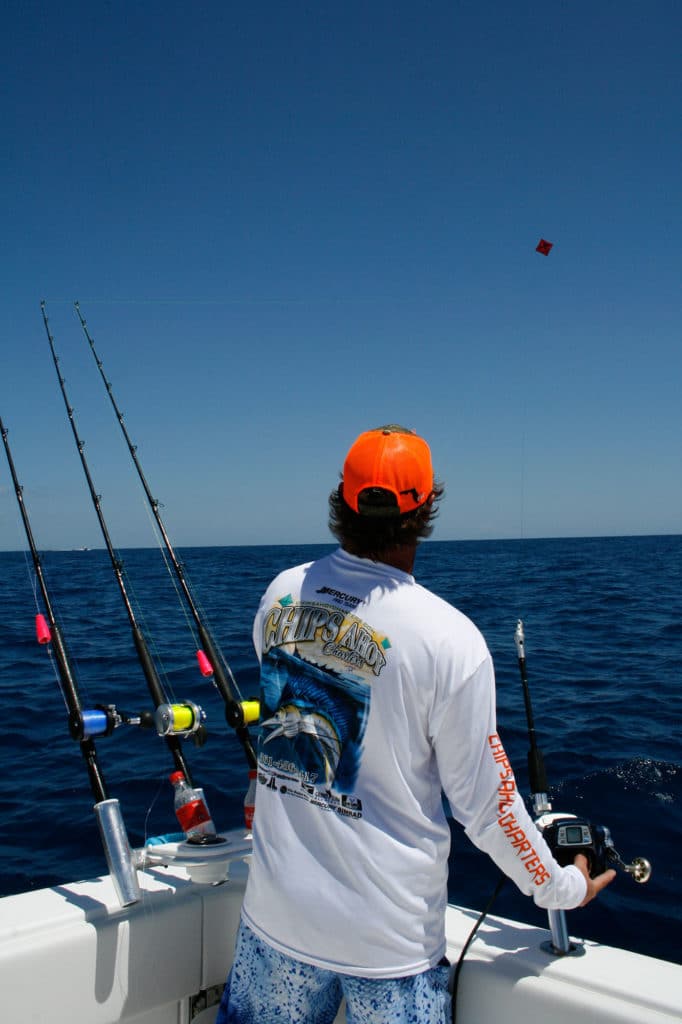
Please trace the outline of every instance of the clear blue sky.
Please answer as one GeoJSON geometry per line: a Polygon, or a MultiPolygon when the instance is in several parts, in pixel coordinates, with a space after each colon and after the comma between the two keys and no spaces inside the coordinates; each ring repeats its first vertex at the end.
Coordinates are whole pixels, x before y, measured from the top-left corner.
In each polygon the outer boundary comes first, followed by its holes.
{"type": "MultiPolygon", "coordinates": [[[[363,428],[400,421],[426,435],[447,492],[435,538],[452,539],[682,532],[682,334],[681,330],[682,6],[677,0],[573,2],[434,2],[46,3],[9,1],[2,18],[2,297],[0,305],[0,406],[40,548],[102,545],[51,363],[39,305],[45,299],[71,401],[115,546],[154,544],[138,482],[71,303],[78,298],[173,541],[181,545],[327,541],[326,502],[349,444],[363,428]],[[555,244],[549,258],[534,252],[541,235],[555,244]]],[[[23,548],[24,540],[3,454],[0,458],[0,549],[23,548]]]]}

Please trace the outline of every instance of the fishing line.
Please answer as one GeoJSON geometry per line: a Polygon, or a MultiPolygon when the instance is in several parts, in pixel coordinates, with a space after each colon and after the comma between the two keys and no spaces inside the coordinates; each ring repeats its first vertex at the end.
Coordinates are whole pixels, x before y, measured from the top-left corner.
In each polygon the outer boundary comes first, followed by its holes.
{"type": "MultiPolygon", "coordinates": [[[[57,662],[52,649],[51,645],[47,645],[47,654],[50,665],[67,713],[69,713],[69,702],[63,686],[57,662]]],[[[87,703],[91,703],[89,700],[87,703]]]]}
{"type": "Polygon", "coordinates": [[[29,560],[29,554],[24,548],[23,553],[27,574],[33,595],[36,613],[40,612],[37,592],[38,586],[35,572],[29,560]]]}
{"type": "MultiPolygon", "coordinates": [[[[124,569],[127,584],[133,598],[137,615],[145,629],[145,635],[154,655],[154,659],[174,704],[178,700],[156,639],[156,632],[150,628],[144,611],[145,605],[136,594],[133,581],[124,569]]],[[[141,498],[143,508],[151,527],[155,539],[165,564],[166,569],[187,626],[197,647],[198,643],[193,626],[181,597],[175,577],[169,565],[153,518],[147,502],[141,498]]]]}
{"type": "MultiPolygon", "coordinates": [[[[96,491],[84,452],[84,444],[79,435],[74,416],[74,410],[70,404],[49,324],[44,301],[41,301],[41,312],[57,377],[75,442],[92,501],[114,573],[130,624],[134,646],[155,708],[170,704],[151,656],[146,639],[139,625],[126,588],[123,570],[123,563],[114,549],[104,517],[101,504],[101,497],[96,491]]],[[[184,755],[178,736],[171,732],[164,735],[164,739],[171,753],[176,769],[182,771],[191,786],[193,783],[190,769],[184,755]]]]}
{"type": "Polygon", "coordinates": [[[167,777],[165,773],[158,778],[158,783],[156,791],[152,798],[145,815],[143,832],[144,838],[143,844],[145,847],[149,838],[150,838],[148,826],[149,818],[161,794],[162,790],[165,790],[167,782],[167,777]]]}
{"type": "MultiPolygon", "coordinates": [[[[523,588],[523,573],[525,538],[525,518],[526,512],[525,495],[526,445],[526,404],[524,399],[523,406],[523,419],[521,439],[520,474],[520,497],[519,502],[520,522],[515,571],[514,575],[516,595],[515,602],[518,610],[521,600],[520,595],[523,588]]],[[[456,1024],[458,987],[462,968],[468,951],[481,925],[492,908],[507,880],[507,876],[501,873],[498,881],[484,908],[480,913],[461,951],[451,979],[451,1016],[452,1024],[456,1024]]],[[[523,630],[520,612],[517,616],[517,630],[515,635],[527,709],[529,705],[525,672],[525,652],[523,646],[523,630]]],[[[529,724],[531,739],[531,750],[528,755],[530,776],[533,781],[533,769],[544,772],[541,754],[535,742],[535,730],[531,717],[529,724]]]]}
{"type": "Polygon", "coordinates": [[[526,443],[527,405],[525,395],[522,402],[522,418],[520,448],[519,485],[519,535],[518,539],[515,580],[515,602],[517,610],[517,619],[524,619],[524,610],[521,606],[523,601],[524,583],[524,560],[526,544],[526,478],[527,460],[526,443]]]}
{"type": "MultiPolygon", "coordinates": [[[[70,709],[68,700],[62,682],[58,666],[52,648],[51,644],[46,644],[48,659],[66,710],[68,715],[70,709]]],[[[36,592],[35,596],[36,608],[36,617],[39,613],[39,606],[36,592]]]]}
{"type": "Polygon", "coordinates": [[[178,603],[183,615],[188,630],[197,649],[200,645],[200,641],[196,631],[194,622],[189,613],[185,602],[175,573],[171,565],[155,520],[150,509],[149,505],[145,500],[144,504],[147,516],[159,550],[172,586],[175,592],[178,603]]]}
{"type": "MultiPolygon", "coordinates": [[[[22,554],[24,559],[27,577],[32,594],[36,617],[42,612],[38,596],[39,584],[38,574],[30,551],[23,547],[22,554]]],[[[70,709],[69,700],[62,684],[62,680],[57,662],[51,644],[45,644],[50,665],[67,713],[70,709]]],[[[85,695],[87,702],[91,703],[86,685],[80,682],[80,692],[85,695]]],[[[59,603],[51,592],[52,608],[58,608],[59,603]]],[[[41,571],[45,585],[47,585],[46,574],[41,558],[41,571]]],[[[7,441],[5,446],[8,458],[12,458],[7,441]]],[[[71,654],[71,663],[78,664],[76,659],[71,654]]],[[[23,487],[17,482],[17,486],[21,487],[23,502],[23,487]]],[[[20,504],[17,515],[23,510],[20,504]]],[[[57,614],[57,621],[62,617],[57,614]]]]}
{"type": "Polygon", "coordinates": [[[159,647],[155,631],[150,627],[149,622],[144,610],[145,605],[140,599],[136,591],[134,582],[123,565],[122,567],[131,601],[136,610],[136,617],[142,628],[147,644],[153,655],[153,660],[159,677],[163,679],[164,689],[171,698],[173,703],[177,702],[176,694],[164,663],[163,656],[159,647]]]}
{"type": "Polygon", "coordinates": [[[125,440],[136,471],[174,571],[188,610],[194,620],[202,646],[197,651],[197,658],[202,676],[212,679],[224,702],[226,720],[233,729],[243,749],[249,770],[256,769],[257,759],[248,728],[253,713],[252,702],[239,701],[236,681],[228,663],[222,654],[201,615],[188,581],[182,564],[177,557],[160,514],[160,502],[153,496],[137,455],[137,446],[132,443],[122,414],[114,397],[112,386],[106,375],[78,302],[74,302],[74,307],[125,440]]]}
{"type": "MultiPolygon", "coordinates": [[[[202,620],[213,637],[214,633],[211,621],[211,617],[201,599],[196,595],[191,576],[183,564],[183,572],[186,580],[193,594],[197,609],[202,620]]],[[[235,691],[238,696],[239,702],[248,702],[249,698],[244,698],[243,694],[234,675],[233,675],[227,659],[221,649],[217,647],[216,652],[225,672],[229,674],[235,691]]]]}

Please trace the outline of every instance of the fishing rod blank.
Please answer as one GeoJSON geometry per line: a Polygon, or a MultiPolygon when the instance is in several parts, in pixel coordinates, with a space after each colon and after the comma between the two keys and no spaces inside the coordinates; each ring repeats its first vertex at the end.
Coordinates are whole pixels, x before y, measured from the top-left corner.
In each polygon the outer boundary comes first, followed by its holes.
{"type": "Polygon", "coordinates": [[[138,901],[141,895],[118,799],[109,799],[103,775],[98,760],[93,733],[100,735],[112,732],[114,711],[109,709],[84,710],[82,704],[60,627],[56,620],[23,497],[23,489],[19,483],[8,440],[7,431],[0,417],[0,428],[14,488],[45,609],[46,617],[40,613],[36,618],[37,637],[40,644],[51,643],[58,669],[62,689],[69,715],[69,729],[71,736],[79,741],[80,749],[86,765],[90,786],[95,802],[94,808],[108,866],[120,904],[126,906],[138,901]],[[106,723],[103,729],[102,717],[106,723]]]}
{"type": "Polygon", "coordinates": [[[183,568],[176,555],[159,512],[159,502],[152,494],[137,455],[137,449],[130,439],[123,417],[114,397],[112,387],[104,372],[102,362],[97,353],[78,302],[74,304],[82,328],[91,350],[121,429],[136,470],[178,580],[187,605],[196,625],[203,649],[197,650],[197,657],[202,674],[206,676],[212,675],[225,705],[225,716],[228,723],[234,730],[244,750],[249,768],[255,770],[257,762],[248,729],[248,722],[257,719],[257,707],[254,702],[238,700],[235,694],[237,685],[229,666],[218,650],[213,639],[201,617],[184,574],[183,568]]]}
{"type": "MultiPolygon", "coordinates": [[[[112,544],[101,507],[101,500],[95,488],[84,453],[84,444],[79,435],[74,418],[74,411],[69,402],[55,347],[43,301],[41,305],[41,311],[53,361],[70,424],[97,517],[131,627],[134,644],[147,684],[155,708],[166,707],[169,703],[162,684],[153,662],[143,633],[137,622],[135,614],[127,592],[123,575],[123,563],[117,556],[112,544]]],[[[172,754],[176,769],[182,771],[191,786],[192,778],[177,735],[167,734],[163,737],[172,754]]]]}
{"type": "Polygon", "coordinates": [[[524,624],[519,618],[515,633],[515,642],[517,650],[518,662],[522,684],[529,738],[528,765],[529,776],[533,806],[536,815],[552,809],[548,799],[548,785],[543,755],[538,746],[526,669],[524,624]]]}

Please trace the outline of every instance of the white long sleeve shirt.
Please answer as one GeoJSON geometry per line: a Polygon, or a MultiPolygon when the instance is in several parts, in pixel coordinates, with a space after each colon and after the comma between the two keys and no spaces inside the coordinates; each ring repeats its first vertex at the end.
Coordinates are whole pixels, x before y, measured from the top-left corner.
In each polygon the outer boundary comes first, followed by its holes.
{"type": "Polygon", "coordinates": [[[444,918],[450,833],[443,808],[442,791],[469,838],[541,907],[571,909],[583,901],[587,884],[576,867],[559,867],[525,808],[496,729],[494,670],[484,638],[468,618],[398,569],[354,556],[340,549],[318,561],[287,570],[275,578],[262,599],[254,624],[254,644],[261,663],[261,723],[253,859],[243,909],[245,922],[276,949],[301,960],[344,973],[378,978],[415,974],[437,964],[445,952],[444,918]]]}

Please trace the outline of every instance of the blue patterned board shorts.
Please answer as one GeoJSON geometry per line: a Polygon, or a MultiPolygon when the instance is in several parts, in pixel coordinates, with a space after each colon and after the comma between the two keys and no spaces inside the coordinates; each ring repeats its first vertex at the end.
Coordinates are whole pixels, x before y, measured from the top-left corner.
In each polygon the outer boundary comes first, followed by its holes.
{"type": "Polygon", "coordinates": [[[345,975],[300,962],[277,951],[263,941],[241,921],[233,962],[215,1024],[333,1024],[343,996],[346,1000],[346,1024],[448,1024],[451,1018],[451,1007],[448,989],[449,966],[439,965],[418,975],[387,979],[378,979],[345,975]]]}

